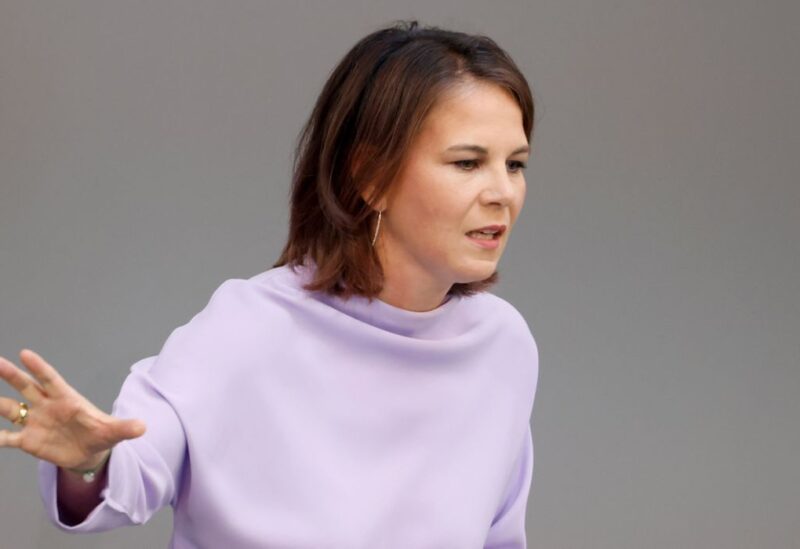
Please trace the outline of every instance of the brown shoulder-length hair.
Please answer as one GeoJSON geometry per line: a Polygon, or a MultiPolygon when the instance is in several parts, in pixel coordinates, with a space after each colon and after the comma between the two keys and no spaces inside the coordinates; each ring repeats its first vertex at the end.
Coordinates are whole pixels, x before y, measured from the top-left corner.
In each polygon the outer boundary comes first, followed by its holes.
{"type": "MultiPolygon", "coordinates": [[[[383,273],[378,256],[371,243],[377,214],[371,206],[388,193],[427,114],[443,93],[470,78],[495,83],[511,93],[520,106],[525,134],[530,145],[534,116],[533,97],[527,81],[510,56],[490,38],[421,25],[415,20],[399,22],[365,36],[342,59],[327,80],[310,116],[298,137],[294,156],[289,235],[280,257],[273,267],[289,264],[293,269],[310,257],[317,266],[314,278],[303,287],[310,291],[321,291],[344,297],[356,294],[372,299],[382,291],[383,273]]],[[[488,279],[467,283],[454,283],[447,295],[470,295],[486,290],[500,279],[496,270],[488,279]]]]}

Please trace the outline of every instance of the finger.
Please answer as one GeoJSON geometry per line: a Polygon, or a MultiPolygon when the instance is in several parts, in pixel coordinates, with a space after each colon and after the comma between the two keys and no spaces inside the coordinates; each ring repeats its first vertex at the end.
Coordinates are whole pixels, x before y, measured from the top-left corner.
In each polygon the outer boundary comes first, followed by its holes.
{"type": "Polygon", "coordinates": [[[143,435],[146,430],[146,425],[143,421],[134,419],[127,419],[114,422],[112,429],[115,436],[121,440],[137,438],[143,435]]]}
{"type": "Polygon", "coordinates": [[[12,422],[19,417],[20,406],[18,401],[8,398],[0,397],[0,416],[4,417],[12,422]]]}
{"type": "Polygon", "coordinates": [[[42,399],[45,393],[43,388],[29,374],[18,368],[12,363],[0,356],[0,376],[27,399],[32,404],[36,404],[42,399]]]}
{"type": "Polygon", "coordinates": [[[0,430],[0,447],[11,447],[18,448],[21,446],[22,438],[22,432],[16,431],[0,430]]]}
{"type": "Polygon", "coordinates": [[[20,357],[23,363],[34,376],[44,389],[49,396],[60,396],[65,393],[65,389],[68,385],[56,369],[47,362],[37,353],[29,349],[23,349],[20,353],[20,357]]]}

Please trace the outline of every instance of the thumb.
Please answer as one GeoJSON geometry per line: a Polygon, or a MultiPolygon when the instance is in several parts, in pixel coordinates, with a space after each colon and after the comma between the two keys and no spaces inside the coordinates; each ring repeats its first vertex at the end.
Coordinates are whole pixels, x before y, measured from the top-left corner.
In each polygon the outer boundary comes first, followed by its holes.
{"type": "Polygon", "coordinates": [[[125,419],[115,422],[114,429],[116,435],[121,439],[129,439],[136,438],[144,434],[146,430],[146,425],[143,421],[135,419],[125,419]]]}

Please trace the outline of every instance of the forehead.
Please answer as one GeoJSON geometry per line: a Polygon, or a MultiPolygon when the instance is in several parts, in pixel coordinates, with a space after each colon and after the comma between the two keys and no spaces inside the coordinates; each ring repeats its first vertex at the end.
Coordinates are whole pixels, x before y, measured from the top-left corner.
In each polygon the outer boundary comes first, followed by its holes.
{"type": "Polygon", "coordinates": [[[470,81],[458,84],[441,95],[423,122],[419,137],[427,142],[471,139],[479,140],[496,139],[509,140],[516,145],[520,141],[525,142],[522,112],[516,100],[509,91],[493,83],[482,81],[470,81]]]}

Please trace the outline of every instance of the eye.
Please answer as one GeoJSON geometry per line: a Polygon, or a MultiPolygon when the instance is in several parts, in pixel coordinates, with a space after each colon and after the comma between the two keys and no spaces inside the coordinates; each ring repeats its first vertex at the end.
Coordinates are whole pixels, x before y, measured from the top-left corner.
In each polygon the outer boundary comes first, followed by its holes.
{"type": "MultiPolygon", "coordinates": [[[[472,171],[481,163],[477,160],[471,159],[466,160],[460,160],[453,163],[462,169],[462,170],[467,171],[472,171]]],[[[508,164],[511,168],[512,173],[519,173],[526,169],[527,167],[526,163],[521,161],[513,161],[508,164]]]]}
{"type": "Polygon", "coordinates": [[[510,166],[516,165],[517,169],[512,171],[516,172],[521,172],[527,168],[527,166],[525,162],[519,161],[511,161],[510,166]]]}
{"type": "Polygon", "coordinates": [[[472,171],[473,168],[468,168],[464,167],[465,162],[467,164],[477,165],[478,160],[474,160],[470,159],[471,160],[460,160],[453,163],[466,171],[472,171]]]}

